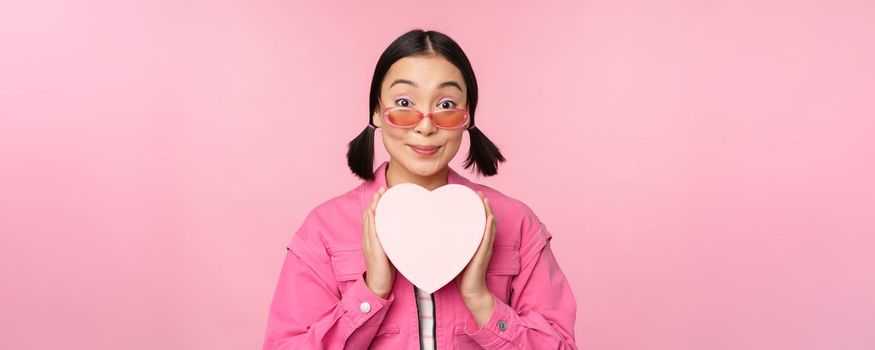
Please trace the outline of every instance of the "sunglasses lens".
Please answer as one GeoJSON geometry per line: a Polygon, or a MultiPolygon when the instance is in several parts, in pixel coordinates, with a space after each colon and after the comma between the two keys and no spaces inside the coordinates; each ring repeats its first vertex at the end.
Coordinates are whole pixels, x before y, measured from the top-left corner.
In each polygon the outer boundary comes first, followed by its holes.
{"type": "MultiPolygon", "coordinates": [[[[444,110],[435,112],[432,116],[432,122],[439,127],[446,128],[453,128],[461,126],[466,122],[466,112],[463,110],[444,110]]],[[[416,110],[412,109],[396,109],[388,112],[388,121],[392,124],[403,127],[410,127],[419,124],[422,115],[416,110]]]]}
{"type": "Polygon", "coordinates": [[[388,118],[390,123],[400,126],[412,126],[418,124],[420,119],[420,115],[418,111],[409,109],[398,109],[392,111],[388,113],[388,118]]]}
{"type": "Polygon", "coordinates": [[[447,110],[445,111],[438,111],[433,114],[433,121],[437,126],[447,128],[451,128],[460,126],[466,122],[466,112],[462,110],[447,110]]]}

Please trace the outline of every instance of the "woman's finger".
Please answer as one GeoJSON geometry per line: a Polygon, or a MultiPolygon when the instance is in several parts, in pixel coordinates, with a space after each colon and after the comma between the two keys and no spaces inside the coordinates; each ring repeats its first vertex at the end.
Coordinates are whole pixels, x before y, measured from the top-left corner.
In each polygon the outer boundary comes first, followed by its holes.
{"type": "Polygon", "coordinates": [[[481,197],[484,202],[484,206],[487,207],[487,212],[486,223],[481,241],[476,252],[474,257],[470,263],[469,261],[469,265],[484,260],[486,255],[491,247],[491,223],[488,206],[481,192],[477,192],[481,197]]]}
{"type": "Polygon", "coordinates": [[[489,199],[488,198],[484,196],[483,201],[486,212],[487,226],[494,229],[495,223],[494,216],[493,212],[489,203],[489,199]]]}
{"type": "Polygon", "coordinates": [[[376,244],[377,244],[381,243],[377,240],[377,223],[376,225],[375,220],[374,216],[377,212],[371,211],[371,220],[368,224],[369,231],[371,238],[376,244]]]}
{"type": "Polygon", "coordinates": [[[372,237],[373,225],[373,214],[378,198],[379,193],[375,193],[372,197],[372,201],[366,209],[364,215],[365,217],[363,230],[364,234],[363,240],[369,241],[372,237]]]}
{"type": "Polygon", "coordinates": [[[494,242],[496,229],[496,222],[495,217],[489,204],[489,200],[484,195],[484,204],[486,208],[487,212],[487,228],[486,237],[483,239],[487,241],[487,248],[484,253],[485,257],[483,258],[487,259],[491,256],[492,248],[494,242]]]}
{"type": "Polygon", "coordinates": [[[379,194],[379,192],[377,192],[372,196],[372,200],[369,206],[369,209],[375,209],[378,200],[379,194]]]}
{"type": "Polygon", "coordinates": [[[373,243],[374,245],[378,247],[382,250],[382,247],[380,243],[376,232],[375,219],[375,213],[378,202],[382,195],[386,191],[386,187],[381,187],[379,191],[375,195],[372,207],[369,211],[370,220],[369,225],[369,238],[373,243]]]}
{"type": "Polygon", "coordinates": [[[366,259],[366,261],[370,251],[369,236],[368,229],[369,225],[368,220],[367,209],[364,214],[362,234],[361,243],[362,251],[366,259]]]}
{"type": "Polygon", "coordinates": [[[369,208],[365,210],[365,221],[364,226],[362,232],[362,242],[368,250],[366,251],[371,251],[371,223],[373,222],[373,218],[371,218],[371,209],[369,208]]]}

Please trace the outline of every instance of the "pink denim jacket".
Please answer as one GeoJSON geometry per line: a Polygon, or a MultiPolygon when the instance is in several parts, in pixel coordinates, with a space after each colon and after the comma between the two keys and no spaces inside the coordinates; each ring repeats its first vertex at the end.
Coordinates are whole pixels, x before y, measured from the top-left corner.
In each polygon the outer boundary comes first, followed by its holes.
{"type": "MultiPolygon", "coordinates": [[[[375,172],[375,180],[367,181],[348,192],[322,203],[310,212],[287,246],[287,252],[270,308],[263,349],[418,349],[420,345],[417,308],[414,287],[401,273],[397,274],[390,294],[384,299],[373,294],[364,283],[365,265],[361,246],[362,216],[374,193],[386,184],[385,173],[388,163],[384,161],[375,172]]],[[[574,334],[576,302],[569,285],[550,248],[551,235],[528,206],[487,186],[471,182],[450,168],[447,181],[481,191],[488,198],[497,222],[493,251],[486,277],[487,286],[495,297],[495,305],[490,318],[482,327],[478,327],[462,300],[455,283],[450,283],[434,293],[435,321],[434,334],[438,349],[577,349],[574,334]]]]}

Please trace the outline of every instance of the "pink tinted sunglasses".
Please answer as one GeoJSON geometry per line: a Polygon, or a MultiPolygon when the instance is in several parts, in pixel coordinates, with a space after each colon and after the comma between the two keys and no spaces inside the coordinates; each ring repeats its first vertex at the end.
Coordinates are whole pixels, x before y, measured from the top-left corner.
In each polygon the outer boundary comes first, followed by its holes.
{"type": "Polygon", "coordinates": [[[378,99],[382,112],[383,120],[394,127],[403,128],[411,128],[416,126],[426,117],[430,118],[432,123],[439,128],[446,129],[456,129],[465,125],[469,121],[469,116],[467,106],[463,109],[443,109],[432,112],[426,115],[414,108],[404,107],[399,107],[385,108],[380,97],[378,99]]]}

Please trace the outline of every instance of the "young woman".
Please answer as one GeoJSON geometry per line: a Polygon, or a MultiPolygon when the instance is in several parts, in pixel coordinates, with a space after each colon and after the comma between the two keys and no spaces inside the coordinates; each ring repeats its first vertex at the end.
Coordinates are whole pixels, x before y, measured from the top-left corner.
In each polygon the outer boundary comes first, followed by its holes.
{"type": "Polygon", "coordinates": [[[466,55],[452,39],[440,32],[417,30],[409,31],[392,42],[378,60],[370,87],[369,125],[349,144],[348,163],[353,173],[364,180],[359,186],[314,208],[290,241],[270,309],[263,349],[480,349],[575,349],[574,328],[576,301],[550,247],[551,234],[527,205],[490,187],[469,181],[447,165],[458,151],[464,131],[468,131],[471,144],[465,168],[476,165],[476,170],[487,177],[495,174],[504,157],[473,123],[478,94],[475,76],[466,55]],[[385,190],[399,183],[414,183],[431,190],[453,183],[467,186],[480,194],[488,219],[483,239],[472,259],[454,281],[430,295],[419,290],[394,269],[383,250],[374,227],[375,208],[385,190]],[[384,145],[391,158],[373,171],[373,132],[380,128],[384,145]]]}

